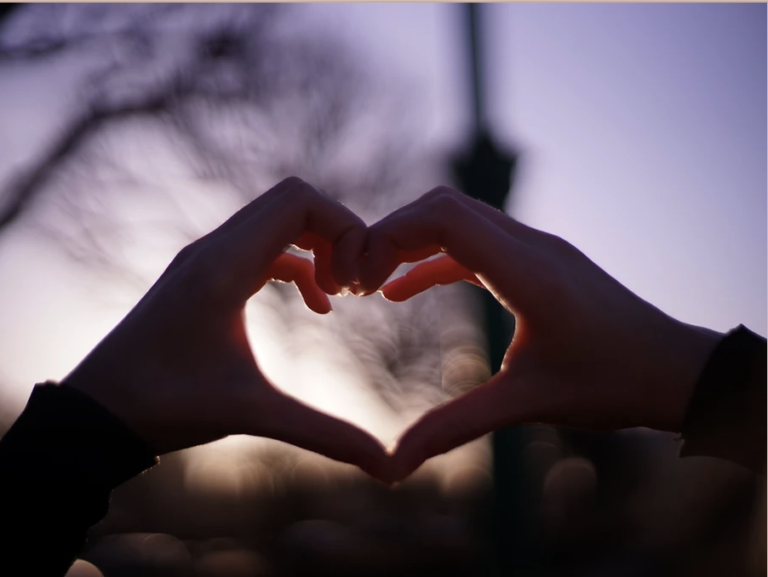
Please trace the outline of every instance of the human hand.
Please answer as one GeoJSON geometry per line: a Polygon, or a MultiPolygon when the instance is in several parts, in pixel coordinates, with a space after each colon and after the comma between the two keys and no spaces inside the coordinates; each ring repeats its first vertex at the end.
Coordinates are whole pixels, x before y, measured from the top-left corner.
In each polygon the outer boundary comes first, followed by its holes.
{"type": "Polygon", "coordinates": [[[313,409],[279,391],[261,373],[249,345],[244,324],[244,308],[247,300],[270,280],[295,281],[308,307],[321,314],[332,310],[327,296],[354,282],[367,226],[344,206],[325,197],[297,178],[288,178],[246,206],[217,229],[183,249],[143,299],[62,383],[90,395],[134,430],[158,455],[219,439],[231,434],[246,434],[274,438],[355,465],[378,479],[386,479],[388,456],[378,441],[354,426],[313,409]],[[309,260],[283,253],[290,244],[315,251],[315,267],[309,260]]]}
{"type": "Polygon", "coordinates": [[[499,372],[487,382],[427,413],[400,438],[393,465],[395,478],[403,479],[427,459],[502,427],[529,422],[608,430],[639,426],[671,431],[679,430],[693,386],[719,335],[675,320],[632,293],[566,241],[519,223],[501,212],[448,188],[441,186],[368,228],[367,258],[361,269],[360,284],[365,295],[378,290],[401,262],[417,262],[441,252],[447,255],[415,266],[410,272],[380,288],[386,299],[401,302],[433,286],[466,280],[487,288],[516,318],[516,331],[499,372]]]}

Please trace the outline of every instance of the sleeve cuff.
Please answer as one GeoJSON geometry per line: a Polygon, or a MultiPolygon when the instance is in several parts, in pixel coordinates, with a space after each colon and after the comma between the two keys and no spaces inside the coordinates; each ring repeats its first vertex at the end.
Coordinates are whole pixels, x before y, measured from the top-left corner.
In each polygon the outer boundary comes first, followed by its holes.
{"type": "Polygon", "coordinates": [[[683,440],[680,456],[711,456],[727,459],[745,466],[757,472],[765,472],[766,449],[766,340],[740,324],[722,339],[711,354],[697,383],[687,409],[681,432],[683,440]]]}
{"type": "Polygon", "coordinates": [[[155,465],[159,461],[147,445],[120,420],[87,395],[67,386],[49,382],[36,385],[24,411],[3,439],[5,464],[15,463],[22,471],[43,473],[53,480],[64,474],[70,482],[81,483],[94,489],[110,491],[130,478],[155,465]]]}

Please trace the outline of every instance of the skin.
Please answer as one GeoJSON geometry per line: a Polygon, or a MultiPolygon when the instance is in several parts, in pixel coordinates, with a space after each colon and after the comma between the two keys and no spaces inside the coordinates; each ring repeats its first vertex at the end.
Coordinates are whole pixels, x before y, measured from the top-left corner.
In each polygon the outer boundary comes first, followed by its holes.
{"type": "Polygon", "coordinates": [[[403,479],[431,457],[446,452],[494,430],[516,424],[534,422],[591,429],[610,430],[641,426],[667,431],[679,431],[692,390],[705,361],[722,335],[677,321],[635,295],[564,240],[523,225],[503,213],[451,189],[441,186],[383,219],[368,230],[367,257],[361,269],[360,292],[368,295],[379,289],[388,300],[401,302],[434,286],[466,280],[487,288],[516,318],[516,331],[499,372],[479,387],[428,412],[402,435],[392,461],[393,479],[403,479]],[[437,259],[419,264],[405,275],[381,287],[400,263],[420,261],[435,254],[443,254],[437,259]]]}
{"type": "Polygon", "coordinates": [[[389,457],[377,439],[350,424],[317,411],[278,390],[262,375],[247,339],[244,321],[245,302],[271,280],[296,283],[308,307],[322,315],[332,310],[328,297],[354,281],[366,234],[366,225],[345,207],[325,197],[298,178],[288,178],[249,204],[217,229],[183,249],[142,300],[62,383],[90,395],[135,431],[158,455],[217,440],[231,434],[246,434],[277,439],[355,465],[378,479],[388,479],[389,457]],[[309,260],[283,253],[290,244],[315,251],[315,267],[309,260]]]}
{"type": "Polygon", "coordinates": [[[426,460],[500,428],[528,422],[608,430],[639,426],[678,432],[698,374],[722,334],[678,322],[632,293],[566,241],[522,224],[504,214],[445,186],[437,188],[368,228],[357,216],[299,179],[290,177],[248,205],[217,229],[183,249],[144,298],[61,384],[82,390],[120,418],[160,454],[210,442],[235,433],[275,438],[356,466],[388,484],[404,479],[426,460]],[[346,286],[361,297],[380,290],[390,301],[403,301],[434,286],[467,280],[488,289],[516,318],[516,331],[499,372],[479,387],[428,412],[405,432],[391,456],[375,438],[350,424],[317,411],[281,392],[262,375],[247,340],[244,322],[245,302],[270,281],[295,282],[309,308],[323,315],[331,310],[328,294],[337,294],[346,286]],[[384,284],[401,262],[418,262],[437,254],[440,258],[420,263],[402,277],[384,284]],[[314,252],[315,263],[284,252],[291,244],[314,252]]]}

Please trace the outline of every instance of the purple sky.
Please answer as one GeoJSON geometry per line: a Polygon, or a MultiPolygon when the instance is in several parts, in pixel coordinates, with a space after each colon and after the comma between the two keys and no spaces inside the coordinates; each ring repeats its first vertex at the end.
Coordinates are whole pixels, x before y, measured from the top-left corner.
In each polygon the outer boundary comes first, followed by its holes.
{"type": "Polygon", "coordinates": [[[568,238],[635,291],[675,316],[723,330],[742,322],[765,335],[766,328],[766,6],[718,4],[563,4],[531,5],[488,5],[488,44],[495,76],[491,91],[493,117],[501,135],[520,144],[529,161],[524,166],[515,209],[519,218],[568,238]]]}
{"type": "MultiPolygon", "coordinates": [[[[483,5],[487,62],[489,115],[499,140],[517,147],[524,156],[510,209],[518,219],[567,238],[641,296],[676,317],[724,331],[742,322],[765,335],[768,312],[766,254],[766,6],[762,4],[495,4],[483,5]]],[[[300,6],[308,20],[346,38],[380,75],[400,78],[421,97],[427,142],[447,148],[456,147],[470,124],[461,6],[445,4],[396,4],[321,4],[300,6]]]]}

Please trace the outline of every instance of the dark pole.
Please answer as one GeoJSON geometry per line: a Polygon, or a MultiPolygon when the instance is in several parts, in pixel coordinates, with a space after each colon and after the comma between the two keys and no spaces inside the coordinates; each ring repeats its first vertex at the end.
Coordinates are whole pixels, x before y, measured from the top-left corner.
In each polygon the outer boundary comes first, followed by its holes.
{"type": "Polygon", "coordinates": [[[480,39],[479,38],[479,7],[475,4],[466,4],[468,24],[469,28],[469,37],[471,60],[471,82],[472,86],[474,121],[475,131],[477,132],[485,128],[485,119],[483,116],[483,107],[484,101],[481,66],[482,66],[480,39]]]}
{"type": "MultiPolygon", "coordinates": [[[[494,520],[495,573],[500,576],[532,576],[535,557],[533,549],[533,522],[532,489],[529,485],[523,458],[523,451],[526,441],[525,427],[519,426],[494,432],[492,439],[494,490],[493,516],[494,520]]],[[[495,144],[485,113],[481,9],[486,10],[486,5],[473,3],[462,6],[468,30],[468,40],[471,57],[471,77],[474,123],[471,148],[468,154],[454,160],[455,176],[465,193],[494,207],[503,210],[512,187],[517,155],[504,151],[495,144]]],[[[486,291],[479,290],[488,342],[488,352],[491,369],[494,373],[499,370],[506,350],[514,333],[514,318],[486,291]]]]}

